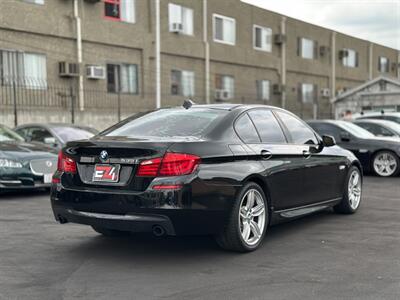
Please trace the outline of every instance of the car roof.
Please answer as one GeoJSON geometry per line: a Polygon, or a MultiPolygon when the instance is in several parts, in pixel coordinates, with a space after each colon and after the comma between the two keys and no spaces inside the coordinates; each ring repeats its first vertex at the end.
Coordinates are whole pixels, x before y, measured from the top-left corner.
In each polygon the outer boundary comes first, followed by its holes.
{"type": "Polygon", "coordinates": [[[54,122],[50,123],[28,123],[17,126],[16,128],[33,127],[43,127],[47,128],[62,127],[81,128],[91,128],[90,126],[73,124],[67,123],[57,123],[54,122]]]}
{"type": "Polygon", "coordinates": [[[226,103],[222,103],[220,104],[195,104],[191,107],[188,109],[204,108],[215,109],[232,111],[237,109],[244,110],[255,108],[265,108],[282,110],[282,109],[278,107],[260,104],[240,104],[226,103]]]}
{"type": "Polygon", "coordinates": [[[389,120],[377,119],[357,119],[352,122],[357,123],[368,123],[382,125],[388,125],[395,122],[389,120]]]}
{"type": "Polygon", "coordinates": [[[359,114],[358,113],[357,118],[369,117],[374,116],[382,116],[386,115],[391,116],[400,116],[400,112],[383,112],[385,113],[379,112],[369,112],[367,113],[359,114]]]}

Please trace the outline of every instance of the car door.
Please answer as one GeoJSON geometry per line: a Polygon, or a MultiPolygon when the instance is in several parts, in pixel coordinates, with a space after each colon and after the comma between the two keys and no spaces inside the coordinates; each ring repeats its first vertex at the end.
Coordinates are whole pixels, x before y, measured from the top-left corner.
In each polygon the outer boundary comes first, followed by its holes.
{"type": "Polygon", "coordinates": [[[316,203],[329,200],[336,199],[342,195],[343,191],[343,182],[346,164],[345,158],[337,154],[334,150],[327,148],[320,150],[319,140],[315,132],[304,122],[293,115],[283,111],[277,110],[276,113],[286,129],[290,137],[290,141],[293,145],[301,148],[304,154],[303,159],[304,172],[303,189],[302,197],[299,197],[298,202],[299,205],[304,205],[316,203]]]}
{"type": "Polygon", "coordinates": [[[270,109],[253,109],[248,111],[247,116],[242,118],[249,118],[256,129],[259,138],[256,143],[248,143],[248,145],[253,151],[263,166],[264,170],[264,177],[267,183],[273,208],[277,211],[295,207],[302,189],[303,170],[301,149],[288,145],[286,136],[279,123],[270,109]]]}

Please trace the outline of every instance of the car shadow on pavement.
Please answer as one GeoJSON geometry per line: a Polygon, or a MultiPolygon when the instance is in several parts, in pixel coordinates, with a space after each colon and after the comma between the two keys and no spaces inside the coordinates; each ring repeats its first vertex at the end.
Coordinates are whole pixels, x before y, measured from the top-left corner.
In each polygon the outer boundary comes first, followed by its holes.
{"type": "MultiPolygon", "coordinates": [[[[120,260],[124,262],[130,261],[167,261],[171,258],[174,262],[178,256],[180,262],[191,261],[197,257],[201,257],[205,255],[212,255],[216,258],[223,256],[226,257],[241,255],[240,253],[228,252],[221,250],[211,236],[194,236],[172,237],[155,237],[149,234],[135,234],[125,237],[105,237],[100,235],[88,236],[86,240],[79,239],[79,243],[74,245],[71,254],[84,257],[89,256],[104,261],[112,260],[115,262],[120,260]]],[[[293,237],[310,227],[320,226],[322,221],[338,217],[337,215],[328,210],[275,226],[269,228],[267,235],[261,248],[256,251],[258,253],[263,251],[268,253],[269,249],[281,247],[281,242],[284,240],[286,244],[293,237]]]]}

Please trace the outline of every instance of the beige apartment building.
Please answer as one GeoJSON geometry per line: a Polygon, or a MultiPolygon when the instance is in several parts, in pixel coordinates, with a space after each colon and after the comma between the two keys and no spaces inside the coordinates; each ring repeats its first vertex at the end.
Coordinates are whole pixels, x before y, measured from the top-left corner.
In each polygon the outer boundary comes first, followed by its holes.
{"type": "Polygon", "coordinates": [[[198,103],[232,102],[237,103],[263,103],[283,107],[305,118],[326,118],[334,116],[330,100],[347,90],[379,76],[395,78],[400,76],[400,55],[399,51],[294,19],[235,0],[0,0],[0,123],[12,124],[36,121],[58,121],[83,123],[102,128],[128,115],[162,106],[180,105],[186,97],[198,103]]]}

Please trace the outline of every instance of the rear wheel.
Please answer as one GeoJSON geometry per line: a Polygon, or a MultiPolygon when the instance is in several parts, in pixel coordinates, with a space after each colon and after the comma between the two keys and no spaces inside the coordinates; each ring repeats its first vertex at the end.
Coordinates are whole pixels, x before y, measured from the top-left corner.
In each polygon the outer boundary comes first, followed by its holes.
{"type": "Polygon", "coordinates": [[[126,236],[130,235],[130,233],[126,231],[112,230],[113,229],[104,228],[102,227],[92,226],[93,230],[97,232],[98,233],[102,234],[103,236],[112,237],[117,237],[126,236]]]}
{"type": "Polygon", "coordinates": [[[396,176],[400,171],[400,162],[399,158],[395,153],[388,151],[381,151],[374,155],[374,157],[372,163],[372,167],[376,175],[383,177],[385,177],[396,176]]]}
{"type": "Polygon", "coordinates": [[[244,252],[248,252],[256,250],[260,245],[265,235],[269,217],[267,201],[263,191],[260,186],[254,183],[247,183],[242,189],[237,197],[231,213],[223,230],[216,238],[217,243],[224,249],[233,251],[244,252]]]}
{"type": "Polygon", "coordinates": [[[360,204],[362,195],[362,176],[360,171],[356,166],[352,166],[349,170],[347,177],[346,184],[344,188],[344,195],[340,203],[334,207],[335,212],[339,213],[348,214],[352,214],[356,212],[360,204]]]}

